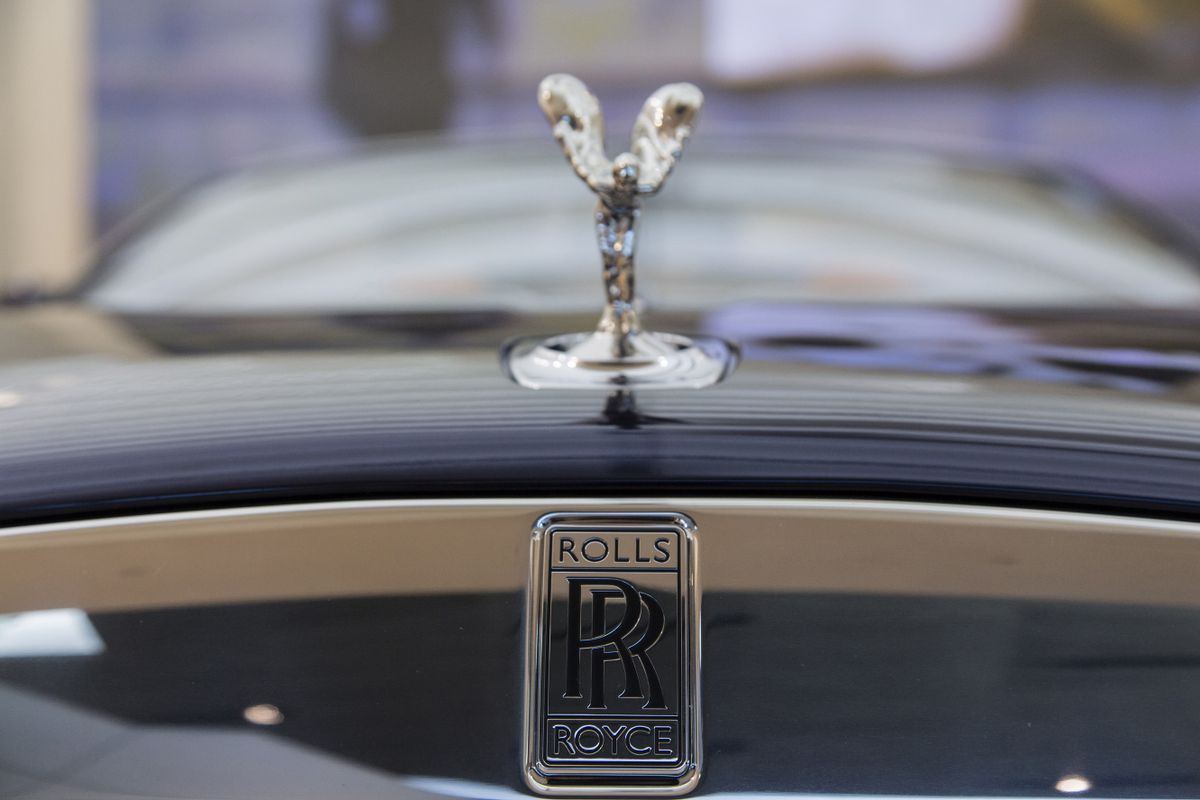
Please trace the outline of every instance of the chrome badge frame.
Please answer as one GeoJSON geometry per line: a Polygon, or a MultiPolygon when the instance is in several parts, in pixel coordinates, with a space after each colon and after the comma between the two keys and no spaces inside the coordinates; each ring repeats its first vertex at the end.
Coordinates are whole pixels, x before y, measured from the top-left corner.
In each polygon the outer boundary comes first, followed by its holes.
{"type": "Polygon", "coordinates": [[[555,513],[542,516],[533,527],[526,632],[524,768],[526,783],[535,792],[546,795],[681,795],[697,785],[701,768],[699,598],[696,576],[697,547],[694,521],[680,513],[555,513]]]}

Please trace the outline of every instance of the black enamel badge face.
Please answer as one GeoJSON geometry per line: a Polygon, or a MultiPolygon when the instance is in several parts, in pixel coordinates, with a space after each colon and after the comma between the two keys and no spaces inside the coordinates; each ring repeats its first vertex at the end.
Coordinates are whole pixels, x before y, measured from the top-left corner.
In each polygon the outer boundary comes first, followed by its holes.
{"type": "Polygon", "coordinates": [[[699,775],[698,682],[698,596],[696,592],[694,523],[682,514],[551,514],[539,520],[533,535],[527,644],[525,760],[527,783],[536,791],[547,794],[680,794],[693,788],[699,775]]]}

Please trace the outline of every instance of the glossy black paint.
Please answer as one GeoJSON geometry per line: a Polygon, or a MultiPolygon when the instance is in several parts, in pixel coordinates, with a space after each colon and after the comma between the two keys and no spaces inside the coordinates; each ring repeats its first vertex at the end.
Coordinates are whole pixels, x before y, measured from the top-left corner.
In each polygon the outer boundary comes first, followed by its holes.
{"type": "MultiPolygon", "coordinates": [[[[1194,744],[1200,732],[1200,612],[1190,609],[914,596],[712,593],[705,600],[705,794],[724,792],[845,793],[933,796],[1047,796],[1064,770],[1087,774],[1104,797],[1196,797],[1200,787],[1194,744]]],[[[272,702],[286,714],[282,724],[261,733],[304,748],[305,758],[332,757],[391,777],[438,776],[482,785],[519,790],[521,596],[507,593],[437,597],[384,597],[91,614],[108,650],[95,657],[0,659],[0,685],[110,716],[136,731],[190,731],[193,739],[163,741],[161,763],[112,779],[116,791],[138,796],[158,785],[165,796],[222,797],[370,796],[356,783],[334,796],[304,785],[278,754],[251,769],[213,762],[194,734],[229,738],[247,729],[241,710],[251,703],[272,702]],[[225,772],[260,774],[269,789],[226,785],[225,772]]],[[[119,757],[107,768],[75,767],[93,782],[130,762],[119,757]]],[[[400,785],[387,796],[410,797],[400,785]]],[[[50,715],[36,722],[53,729],[50,715]]]]}
{"type": "MultiPolygon", "coordinates": [[[[702,317],[660,315],[651,320],[663,329],[713,331],[741,342],[747,359],[728,382],[712,389],[608,396],[600,392],[528,391],[504,379],[494,354],[507,336],[587,328],[589,316],[519,317],[503,313],[214,319],[106,317],[90,320],[118,334],[124,348],[7,354],[0,366],[0,387],[18,393],[21,403],[0,412],[0,522],[7,524],[158,511],[344,499],[591,494],[850,496],[992,503],[1198,518],[1200,509],[1200,311],[1031,310],[1011,311],[790,306],[724,310],[702,317]]],[[[29,328],[71,328],[81,307],[33,308],[7,312],[29,328]]]]}

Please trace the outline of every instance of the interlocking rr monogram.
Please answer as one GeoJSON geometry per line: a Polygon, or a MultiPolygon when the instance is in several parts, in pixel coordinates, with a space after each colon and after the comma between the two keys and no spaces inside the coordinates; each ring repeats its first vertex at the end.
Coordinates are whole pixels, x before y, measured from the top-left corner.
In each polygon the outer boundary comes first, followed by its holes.
{"type": "Polygon", "coordinates": [[[664,631],[664,614],[661,606],[649,593],[641,592],[629,581],[616,578],[569,578],[567,649],[567,686],[564,698],[582,699],[580,680],[580,661],[585,651],[589,651],[591,658],[591,679],[588,709],[606,709],[604,670],[606,661],[619,660],[624,671],[624,682],[620,698],[639,698],[644,700],[643,708],[664,708],[662,688],[655,668],[647,653],[658,641],[664,631]],[[623,615],[614,627],[606,629],[606,602],[610,598],[624,601],[623,615]],[[589,591],[592,610],[590,636],[582,636],[582,591],[586,586],[589,591]],[[626,640],[634,633],[644,615],[647,627],[631,642],[626,640]],[[633,659],[640,663],[647,684],[644,689],[633,659]]]}

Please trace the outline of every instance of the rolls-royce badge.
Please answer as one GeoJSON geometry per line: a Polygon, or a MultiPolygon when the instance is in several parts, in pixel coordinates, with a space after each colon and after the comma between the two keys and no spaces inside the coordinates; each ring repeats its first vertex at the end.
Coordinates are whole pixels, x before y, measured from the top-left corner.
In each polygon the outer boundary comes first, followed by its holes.
{"type": "Polygon", "coordinates": [[[737,364],[737,348],[719,339],[643,331],[635,299],[634,257],[642,197],[657,194],[681,157],[683,145],[691,133],[704,98],[698,88],[686,82],[662,86],[646,100],[633,127],[631,150],[609,161],[603,149],[604,125],[600,104],[581,81],[571,75],[554,74],[541,81],[537,98],[572,169],[598,197],[594,218],[601,257],[606,305],[595,332],[566,334],[545,340],[525,339],[508,344],[501,358],[511,378],[529,388],[642,388],[703,387],[724,379],[737,364]]]}
{"type": "Polygon", "coordinates": [[[696,548],[693,522],[681,513],[582,514],[561,513],[543,516],[534,528],[527,628],[526,705],[524,755],[527,784],[537,793],[566,795],[639,794],[683,794],[696,786],[700,771],[698,595],[695,580],[696,548]]]}

